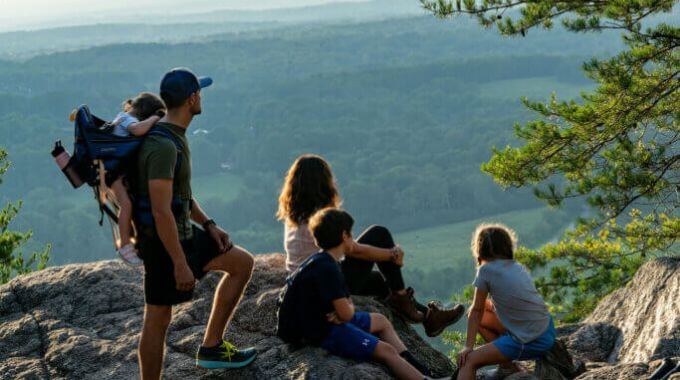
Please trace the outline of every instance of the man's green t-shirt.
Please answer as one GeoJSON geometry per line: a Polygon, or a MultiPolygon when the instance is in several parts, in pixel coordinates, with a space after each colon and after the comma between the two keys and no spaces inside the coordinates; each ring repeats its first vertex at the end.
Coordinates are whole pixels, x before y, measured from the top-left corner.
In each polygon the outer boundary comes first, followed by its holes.
{"type": "MultiPolygon", "coordinates": [[[[164,129],[173,135],[181,147],[181,151],[178,157],[178,151],[174,142],[165,136],[151,135],[146,137],[138,153],[136,166],[131,183],[135,195],[141,197],[149,197],[149,180],[158,179],[173,179],[173,198],[178,198],[182,200],[182,210],[181,215],[175,215],[180,240],[190,239],[192,235],[192,228],[190,222],[190,208],[192,196],[191,183],[191,156],[186,135],[186,130],[174,124],[159,122],[153,127],[164,129]],[[180,162],[179,167],[175,168],[179,156],[180,162]]],[[[155,228],[151,226],[139,226],[140,232],[146,236],[155,236],[155,228]]]]}

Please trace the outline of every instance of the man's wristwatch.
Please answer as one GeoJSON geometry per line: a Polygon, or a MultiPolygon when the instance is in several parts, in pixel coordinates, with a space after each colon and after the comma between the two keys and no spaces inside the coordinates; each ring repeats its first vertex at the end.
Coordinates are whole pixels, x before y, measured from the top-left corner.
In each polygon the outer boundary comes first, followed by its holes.
{"type": "Polygon", "coordinates": [[[205,231],[208,231],[209,227],[212,226],[216,225],[216,223],[213,219],[209,219],[203,223],[202,226],[205,231]]]}

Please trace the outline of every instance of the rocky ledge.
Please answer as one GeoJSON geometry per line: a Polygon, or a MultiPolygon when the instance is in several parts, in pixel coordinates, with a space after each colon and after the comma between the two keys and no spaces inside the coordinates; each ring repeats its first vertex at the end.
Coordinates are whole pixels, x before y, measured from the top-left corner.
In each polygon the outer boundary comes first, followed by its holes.
{"type": "MultiPolygon", "coordinates": [[[[0,379],[130,379],[138,377],[136,351],[143,311],[142,273],[117,261],[102,261],[93,263],[55,267],[17,278],[0,288],[0,379]]],[[[210,274],[198,285],[193,301],[176,307],[168,335],[168,345],[164,372],[167,379],[205,379],[218,378],[241,379],[272,379],[291,378],[324,379],[331,378],[354,379],[376,379],[391,378],[384,367],[374,364],[353,362],[329,355],[321,349],[311,348],[294,349],[276,337],[276,301],[279,289],[285,280],[284,258],[281,254],[256,255],[255,272],[242,301],[227,332],[227,337],[238,346],[257,346],[259,357],[251,366],[238,370],[205,370],[194,367],[194,354],[200,342],[211,304],[213,292],[219,278],[219,274],[210,274]]],[[[414,355],[444,376],[454,369],[446,356],[436,351],[423,341],[412,328],[396,317],[380,303],[366,297],[354,297],[358,309],[383,313],[391,319],[400,335],[414,355]]]]}
{"type": "MultiPolygon", "coordinates": [[[[586,372],[575,378],[579,380],[606,380],[645,379],[655,371],[665,358],[670,358],[677,364],[680,360],[680,257],[665,257],[650,261],[642,266],[628,285],[614,292],[602,299],[594,311],[582,323],[558,327],[558,335],[572,357],[585,365],[586,372]]],[[[547,377],[539,375],[516,375],[506,378],[510,380],[524,380],[540,378],[563,379],[564,377],[547,377]]],[[[672,375],[669,379],[680,380],[680,373],[672,375]]]]}
{"type": "MultiPolygon", "coordinates": [[[[19,277],[0,287],[0,379],[26,378],[31,379],[129,379],[138,377],[136,350],[142,318],[143,297],[141,272],[116,261],[101,262],[56,267],[19,277]]],[[[239,370],[206,370],[195,368],[193,357],[200,342],[219,274],[211,274],[198,286],[194,300],[176,308],[169,333],[165,372],[166,378],[201,379],[219,378],[240,379],[382,379],[391,377],[383,366],[367,363],[359,363],[328,355],[325,351],[311,347],[295,349],[276,337],[276,298],[285,278],[284,258],[281,254],[257,255],[255,272],[226,336],[239,346],[256,346],[261,354],[250,367],[239,370]]],[[[645,379],[658,367],[664,358],[680,359],[680,257],[654,259],[643,265],[629,284],[604,298],[593,313],[583,323],[559,327],[558,334],[568,351],[557,354],[584,363],[586,371],[576,378],[583,380],[645,379]]],[[[436,351],[421,339],[413,329],[375,300],[363,297],[353,297],[358,309],[381,312],[389,317],[411,351],[440,375],[452,374],[454,368],[445,355],[436,351]]],[[[542,363],[538,363],[535,374],[512,375],[508,380],[537,379],[565,379],[558,375],[548,375],[542,363]]],[[[680,380],[680,373],[670,379],[680,380]]]]}

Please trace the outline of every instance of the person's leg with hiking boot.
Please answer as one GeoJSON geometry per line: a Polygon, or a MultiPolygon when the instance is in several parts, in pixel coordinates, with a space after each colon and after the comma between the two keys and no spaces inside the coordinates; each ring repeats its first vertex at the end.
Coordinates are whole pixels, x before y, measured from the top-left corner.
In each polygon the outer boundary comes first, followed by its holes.
{"type": "MultiPolygon", "coordinates": [[[[431,303],[427,306],[420,304],[415,298],[414,289],[405,287],[400,265],[392,261],[376,261],[364,260],[348,255],[343,262],[342,268],[351,292],[358,295],[372,295],[383,299],[387,296],[387,303],[396,311],[411,323],[423,323],[427,334],[431,336],[437,336],[447,327],[459,320],[464,313],[464,307],[459,304],[450,309],[446,309],[437,303],[431,303]],[[377,264],[378,271],[374,271],[374,264],[377,264]]],[[[393,249],[396,245],[390,232],[387,228],[374,225],[365,230],[356,241],[360,244],[386,249],[393,249]]]]}
{"type": "MultiPolygon", "coordinates": [[[[421,323],[424,319],[427,308],[417,303],[412,293],[408,292],[405,286],[399,265],[391,261],[373,261],[355,257],[348,255],[342,263],[343,272],[352,294],[376,296],[382,298],[387,298],[387,303],[397,312],[412,323],[421,323]],[[379,272],[373,271],[377,263],[379,272]]],[[[393,249],[395,244],[389,230],[381,226],[371,226],[357,238],[357,243],[384,249],[393,249]]]]}

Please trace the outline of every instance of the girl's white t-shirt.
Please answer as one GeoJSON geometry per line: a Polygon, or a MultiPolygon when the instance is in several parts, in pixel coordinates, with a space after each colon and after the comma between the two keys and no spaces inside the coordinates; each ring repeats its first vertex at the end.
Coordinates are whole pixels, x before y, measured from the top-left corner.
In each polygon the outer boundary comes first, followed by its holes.
{"type": "Polygon", "coordinates": [[[292,226],[285,222],[284,237],[284,247],[286,254],[286,268],[289,273],[293,273],[305,259],[319,251],[309,230],[307,222],[296,226],[292,226]]]}
{"type": "Polygon", "coordinates": [[[139,122],[137,118],[129,114],[124,112],[120,112],[114,119],[111,124],[114,124],[114,128],[111,134],[122,137],[127,137],[131,135],[127,128],[131,124],[139,122]]]}

